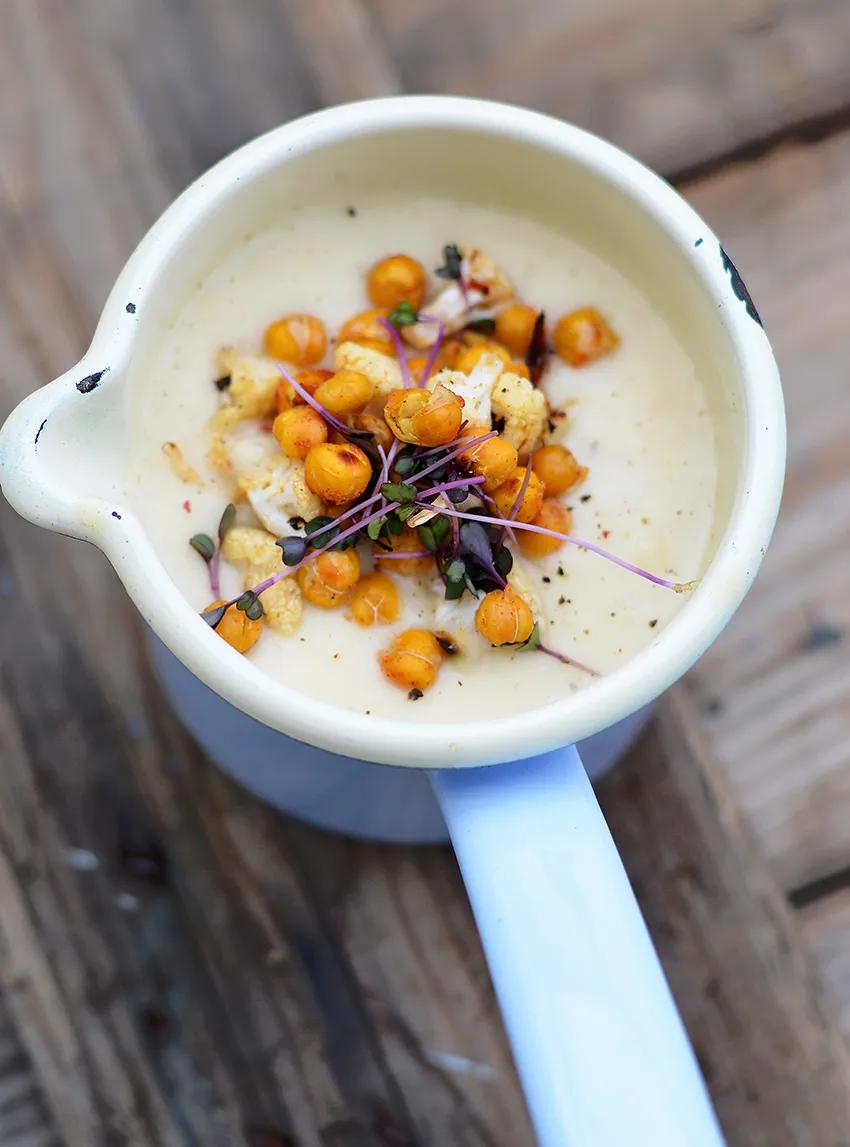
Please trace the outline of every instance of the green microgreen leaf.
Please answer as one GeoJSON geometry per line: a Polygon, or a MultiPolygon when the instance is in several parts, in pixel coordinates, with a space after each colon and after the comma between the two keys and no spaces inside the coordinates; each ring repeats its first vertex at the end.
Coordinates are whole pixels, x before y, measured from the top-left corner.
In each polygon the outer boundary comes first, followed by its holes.
{"type": "Polygon", "coordinates": [[[373,519],[367,526],[367,536],[373,541],[377,541],[384,526],[388,520],[388,515],[382,515],[381,517],[373,519]]]}
{"type": "Polygon", "coordinates": [[[540,649],[542,644],[540,633],[539,623],[535,622],[533,629],[528,639],[523,643],[516,646],[518,651],[535,651],[540,649]]]}
{"type": "Polygon", "coordinates": [[[223,511],[218,528],[219,543],[223,543],[226,536],[235,523],[236,517],[236,507],[230,502],[223,511]]]}
{"type": "MultiPolygon", "coordinates": [[[[391,514],[387,520],[386,525],[386,530],[388,534],[395,535],[399,535],[404,532],[406,519],[411,514],[407,512],[404,518],[401,517],[402,510],[398,510],[391,514]]],[[[412,512],[416,507],[404,507],[403,510],[412,512]]]]}
{"type": "Polygon", "coordinates": [[[224,616],[228,607],[226,604],[202,612],[200,616],[212,629],[216,629],[224,616]]]}
{"type": "Polygon", "coordinates": [[[445,600],[450,601],[461,598],[466,588],[464,580],[458,581],[447,581],[445,588],[445,600]]]}
{"type": "Polygon", "coordinates": [[[205,534],[197,534],[189,539],[190,546],[202,557],[205,562],[209,563],[212,559],[215,553],[215,544],[211,538],[205,534]]]}
{"type": "Polygon", "coordinates": [[[448,581],[453,582],[463,582],[466,574],[466,566],[463,560],[459,559],[453,559],[446,568],[445,575],[448,581]]]}
{"type": "Polygon", "coordinates": [[[388,315],[388,321],[396,328],[415,325],[418,321],[418,315],[415,309],[408,300],[402,300],[396,306],[388,315]]]}
{"type": "MultiPolygon", "coordinates": [[[[318,515],[305,523],[304,527],[305,533],[308,537],[332,523],[335,520],[326,515],[318,515]]],[[[332,530],[327,530],[327,538],[329,541],[332,534],[332,530]]]]}
{"type": "Polygon", "coordinates": [[[451,526],[447,517],[440,515],[428,523],[418,527],[418,536],[423,545],[433,552],[438,551],[446,539],[451,530],[451,526]]]}
{"type": "Polygon", "coordinates": [[[505,546],[500,546],[494,553],[494,559],[493,563],[498,572],[505,578],[510,573],[513,567],[513,556],[510,550],[505,546]]]}
{"type": "Polygon", "coordinates": [[[406,524],[408,520],[414,513],[418,512],[418,509],[415,505],[409,504],[399,508],[396,512],[397,519],[401,524],[406,524]]]}
{"type": "Polygon", "coordinates": [[[263,606],[256,594],[251,590],[246,590],[235,603],[238,610],[243,611],[249,619],[257,621],[263,616],[264,610],[263,606]]]}
{"type": "Polygon", "coordinates": [[[281,548],[283,564],[287,566],[293,566],[299,563],[304,557],[306,553],[308,543],[306,538],[295,536],[278,539],[275,544],[281,548]]]}
{"type": "Polygon", "coordinates": [[[436,269],[436,274],[441,278],[459,280],[463,277],[461,268],[462,257],[458,247],[454,244],[446,244],[443,249],[443,254],[444,264],[440,267],[436,269]]]}
{"type": "Polygon", "coordinates": [[[417,491],[415,487],[407,483],[389,482],[381,485],[381,492],[386,499],[391,502],[408,503],[415,501],[417,495],[417,491]]]}
{"type": "Polygon", "coordinates": [[[490,317],[480,317],[472,320],[466,324],[466,330],[484,334],[494,334],[496,327],[496,323],[494,318],[490,317]]]}
{"type": "Polygon", "coordinates": [[[398,475],[404,476],[412,472],[417,465],[417,461],[412,454],[405,455],[400,453],[393,463],[393,468],[398,475]]]}

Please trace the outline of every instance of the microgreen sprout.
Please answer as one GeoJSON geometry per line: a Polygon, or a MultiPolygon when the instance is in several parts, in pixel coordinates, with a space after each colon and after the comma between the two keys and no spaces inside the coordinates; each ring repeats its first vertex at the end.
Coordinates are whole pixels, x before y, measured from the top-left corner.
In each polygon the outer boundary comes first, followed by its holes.
{"type": "Polygon", "coordinates": [[[396,306],[388,315],[388,322],[397,328],[415,325],[418,321],[418,315],[415,309],[408,300],[402,300],[396,306]]]}

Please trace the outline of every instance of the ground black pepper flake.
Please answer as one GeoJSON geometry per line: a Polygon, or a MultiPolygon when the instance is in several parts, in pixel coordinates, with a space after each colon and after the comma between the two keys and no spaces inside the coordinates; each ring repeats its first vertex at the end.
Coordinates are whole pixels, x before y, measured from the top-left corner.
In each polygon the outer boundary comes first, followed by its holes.
{"type": "Polygon", "coordinates": [[[424,694],[422,690],[417,688],[414,688],[409,691],[408,696],[408,700],[415,701],[421,698],[424,694]]]}
{"type": "Polygon", "coordinates": [[[566,598],[562,595],[561,595],[558,600],[558,605],[562,605],[566,603],[566,598]]]}
{"type": "Polygon", "coordinates": [[[550,584],[551,582],[551,577],[545,574],[542,578],[542,582],[545,584],[550,584]]]}
{"type": "Polygon", "coordinates": [[[648,624],[650,628],[654,628],[656,627],[658,623],[658,619],[657,618],[649,621],[648,624]]]}
{"type": "Polygon", "coordinates": [[[76,384],[77,390],[82,394],[87,394],[96,389],[104,375],[109,371],[108,367],[98,371],[94,372],[81,380],[76,384]]]}
{"type": "Polygon", "coordinates": [[[591,495],[589,494],[583,494],[585,495],[581,495],[580,500],[582,503],[586,503],[591,499],[591,495]]]}
{"type": "Polygon", "coordinates": [[[136,304],[132,302],[128,302],[125,308],[126,312],[130,314],[136,314],[136,304]]]}
{"type": "Polygon", "coordinates": [[[345,209],[348,216],[354,218],[357,214],[357,209],[353,206],[349,206],[345,209]]]}

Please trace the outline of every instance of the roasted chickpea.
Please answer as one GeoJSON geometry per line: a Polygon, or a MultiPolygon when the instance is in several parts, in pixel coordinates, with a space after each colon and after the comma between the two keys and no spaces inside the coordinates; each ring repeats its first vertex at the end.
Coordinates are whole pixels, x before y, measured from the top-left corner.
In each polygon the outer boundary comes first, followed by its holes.
{"type": "Polygon", "coordinates": [[[348,341],[368,346],[383,353],[394,355],[395,349],[391,334],[380,320],[387,320],[389,308],[379,307],[356,314],[347,320],[340,329],[337,341],[341,343],[348,341]]]}
{"type": "Polygon", "coordinates": [[[459,369],[458,362],[463,353],[467,348],[462,342],[455,338],[447,338],[443,344],[438,353],[435,369],[459,369]]]}
{"type": "MultiPolygon", "coordinates": [[[[459,456],[459,463],[477,476],[483,476],[485,480],[482,487],[485,493],[491,493],[504,483],[517,467],[518,458],[516,448],[502,436],[497,436],[475,446],[459,456]]],[[[464,435],[473,439],[489,432],[488,426],[470,426],[464,435]]]]}
{"type": "Polygon", "coordinates": [[[278,414],[272,426],[272,432],[284,453],[290,458],[303,460],[313,446],[326,442],[328,437],[328,426],[322,417],[309,406],[303,405],[285,410],[278,414]]]}
{"type": "MultiPolygon", "coordinates": [[[[572,527],[572,515],[569,509],[553,499],[545,499],[540,510],[532,524],[537,525],[564,535],[569,534],[572,527]]],[[[530,558],[542,557],[556,552],[565,544],[563,540],[525,530],[518,530],[517,534],[520,547],[523,553],[530,558]]]]}
{"type": "Polygon", "coordinates": [[[392,432],[383,418],[372,413],[362,412],[354,420],[356,428],[367,432],[373,435],[375,443],[387,451],[391,448],[394,438],[392,432]]]}
{"type": "Polygon", "coordinates": [[[396,437],[407,443],[425,446],[437,446],[450,442],[458,435],[463,419],[463,399],[443,385],[437,385],[433,391],[415,388],[394,390],[388,395],[384,409],[385,420],[396,437]]]}
{"type": "MultiPolygon", "coordinates": [[[[528,523],[532,521],[540,511],[544,498],[544,484],[532,470],[520,506],[513,516],[516,521],[528,523]]],[[[492,496],[501,514],[506,517],[511,514],[515,502],[519,495],[526,473],[525,467],[517,467],[505,482],[494,491],[492,496]]]]}
{"type": "Polygon", "coordinates": [[[400,606],[398,589],[390,577],[379,571],[364,576],[355,589],[351,599],[351,614],[354,621],[361,626],[367,627],[376,624],[391,624],[399,618],[400,606]]]}
{"type": "Polygon", "coordinates": [[[361,411],[371,399],[375,390],[375,385],[367,376],[357,371],[343,369],[338,371],[320,385],[315,393],[316,400],[331,413],[338,417],[343,417],[361,411]]]}
{"type": "Polygon", "coordinates": [[[471,346],[464,347],[458,356],[456,363],[453,369],[469,374],[485,354],[495,354],[506,366],[512,358],[506,349],[497,343],[485,341],[471,346]]]}
{"type": "Polygon", "coordinates": [[[422,384],[424,370],[427,364],[427,355],[417,355],[408,358],[407,363],[408,371],[413,383],[418,386],[422,384]]]}
{"type": "Polygon", "coordinates": [[[305,456],[305,480],[310,490],[324,501],[338,506],[352,501],[363,493],[371,479],[372,471],[368,456],[355,444],[326,442],[313,446],[305,456]]]}
{"type": "Polygon", "coordinates": [[[334,608],[342,603],[348,592],[358,581],[360,574],[360,561],[354,548],[342,551],[329,551],[321,554],[309,561],[296,572],[296,579],[305,598],[312,603],[323,608],[334,608]]]}
{"type": "MultiPolygon", "coordinates": [[[[295,378],[299,385],[313,396],[320,384],[333,375],[332,371],[321,369],[304,369],[296,372],[295,378]]],[[[296,405],[305,405],[304,400],[286,379],[282,378],[277,388],[276,403],[279,412],[296,405]]]]}
{"type": "Polygon", "coordinates": [[[408,629],[399,634],[388,648],[380,653],[379,660],[384,675],[393,683],[404,689],[424,692],[435,682],[443,657],[443,652],[434,634],[427,630],[419,629],[408,629]]]}
{"type": "MultiPolygon", "coordinates": [[[[250,619],[244,611],[238,610],[234,603],[225,612],[215,631],[223,640],[238,652],[244,654],[254,645],[261,635],[262,627],[262,619],[254,620],[250,619]]],[[[207,606],[205,612],[219,607],[225,604],[225,599],[218,599],[207,606]]]]}
{"type": "Polygon", "coordinates": [[[327,337],[324,325],[320,319],[310,314],[289,314],[272,323],[265,331],[264,342],[265,353],[274,358],[303,366],[314,364],[324,356],[327,346],[327,337]]]}
{"type": "Polygon", "coordinates": [[[561,445],[553,444],[540,447],[532,456],[532,468],[544,484],[547,497],[558,497],[583,480],[588,473],[587,468],[579,464],[572,452],[561,445]]]}
{"type": "Polygon", "coordinates": [[[520,303],[511,303],[495,316],[495,336],[516,358],[523,358],[527,354],[538,315],[537,311],[529,305],[520,303]]]}
{"type": "Polygon", "coordinates": [[[408,301],[415,310],[419,309],[424,299],[426,287],[426,273],[422,265],[410,256],[399,254],[384,258],[375,264],[369,272],[367,283],[369,298],[375,306],[391,310],[403,301],[408,301]]]}
{"type": "MultiPolygon", "coordinates": [[[[433,569],[433,556],[411,558],[393,558],[387,560],[387,565],[394,573],[404,576],[411,576],[430,573],[433,569]]],[[[392,552],[396,554],[411,552],[419,552],[423,551],[423,546],[415,530],[406,527],[402,533],[391,536],[392,552]]],[[[376,546],[374,552],[377,561],[386,551],[376,546]]]]}
{"type": "Polygon", "coordinates": [[[619,337],[595,307],[584,307],[561,317],[556,324],[553,336],[553,347],[557,354],[572,367],[584,366],[613,351],[620,343],[619,337]]]}
{"type": "Polygon", "coordinates": [[[476,610],[475,622],[478,632],[494,646],[524,643],[530,637],[534,626],[534,618],[530,607],[509,584],[506,588],[492,591],[486,594],[476,610]]]}

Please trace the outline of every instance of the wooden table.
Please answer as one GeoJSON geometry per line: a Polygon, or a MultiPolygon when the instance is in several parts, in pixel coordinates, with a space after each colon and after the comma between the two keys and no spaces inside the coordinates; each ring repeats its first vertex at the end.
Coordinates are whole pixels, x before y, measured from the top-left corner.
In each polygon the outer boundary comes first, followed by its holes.
{"type": "MultiPolygon", "coordinates": [[[[746,275],[782,363],[790,418],[790,471],[780,527],[757,586],[723,638],[667,700],[634,754],[601,786],[601,797],[695,1043],[731,1147],[846,1147],[850,1138],[850,687],[847,543],[850,530],[850,133],[850,7],[845,0],[488,0],[3,0],[0,4],[0,337],[3,410],[78,358],[118,267],[166,203],[204,167],[254,134],[321,104],[375,93],[434,90],[498,97],[549,110],[609,136],[674,178],[721,235],[746,275]]],[[[449,851],[370,847],[329,838],[274,815],[220,776],[176,725],[148,673],[134,611],[98,552],[30,528],[4,507],[0,511],[0,1141],[6,1147],[321,1147],[527,1147],[532,1139],[463,891],[449,851]]]]}

